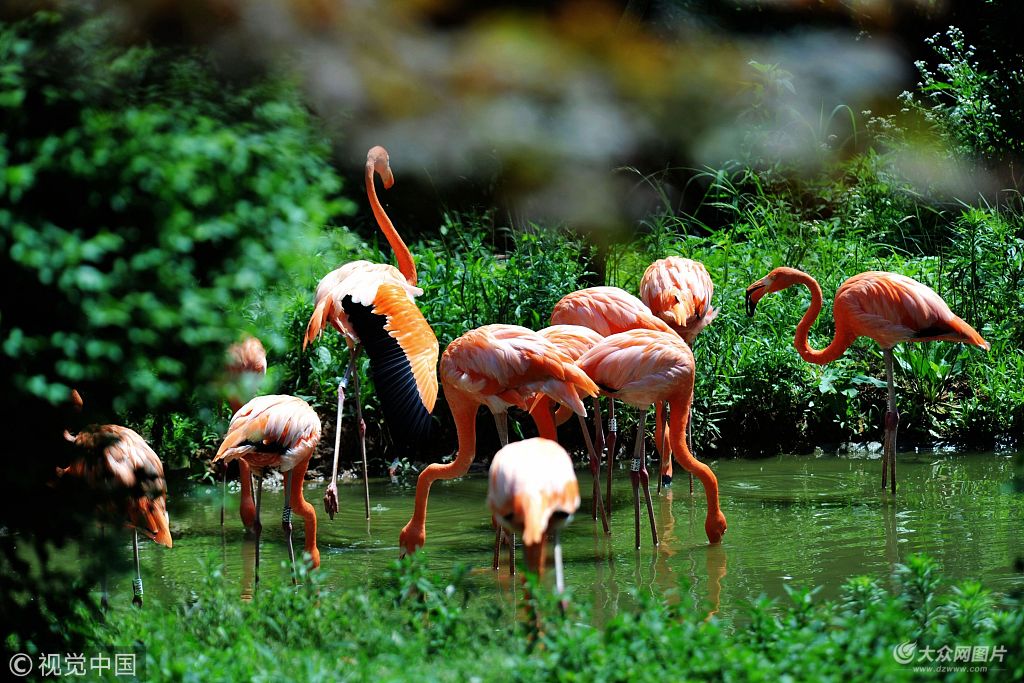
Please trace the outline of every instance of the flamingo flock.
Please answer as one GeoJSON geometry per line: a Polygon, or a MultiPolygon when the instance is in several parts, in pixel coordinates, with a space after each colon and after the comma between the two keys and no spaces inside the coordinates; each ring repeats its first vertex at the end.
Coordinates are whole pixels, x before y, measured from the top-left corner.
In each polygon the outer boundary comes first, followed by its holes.
{"type": "MultiPolygon", "coordinates": [[[[521,537],[530,571],[543,571],[547,535],[553,535],[557,591],[564,586],[559,531],[580,507],[579,487],[568,452],[558,444],[558,426],[575,414],[587,445],[591,483],[591,517],[611,533],[612,479],[618,434],[615,400],[639,410],[639,423],[629,467],[634,503],[634,544],[640,549],[643,500],[654,547],[659,544],[647,469],[645,425],[648,408],[655,405],[654,445],[660,460],[659,487],[671,485],[674,463],[699,480],[706,498],[705,534],[710,545],[721,543],[728,527],[714,471],[695,457],[689,433],[697,367],[692,349],[696,338],[716,317],[712,277],[701,263],[674,255],[651,263],[640,280],[639,297],[616,287],[593,287],[568,293],[551,310],[549,327],[536,331],[514,325],[492,324],[469,330],[450,343],[441,356],[436,336],[414,300],[421,295],[413,258],[376,196],[375,176],[389,189],[394,181],[387,150],[379,146],[369,149],[365,167],[366,194],[379,227],[395,253],[398,267],[357,260],[325,274],[316,289],[312,313],[302,341],[303,350],[332,326],[344,337],[350,357],[339,386],[332,471],[323,502],[332,520],[339,509],[337,478],[343,405],[348,382],[353,382],[363,470],[365,513],[370,517],[365,430],[361,407],[358,360],[365,350],[385,421],[395,444],[413,444],[428,438],[439,382],[457,430],[458,448],[450,464],[431,463],[418,476],[412,517],[398,535],[399,554],[413,554],[426,544],[427,505],[432,482],[465,476],[477,454],[476,417],[482,405],[492,414],[502,448],[491,460],[487,503],[497,530],[492,565],[497,570],[501,543],[509,543],[510,571],[514,573],[515,535],[521,537]],[[507,414],[513,407],[529,413],[540,437],[509,444],[507,414]],[[606,457],[606,489],[601,494],[601,456],[606,457]],[[599,399],[608,398],[606,431],[599,399]],[[587,423],[587,399],[592,404],[592,426],[587,423]]],[[[895,439],[899,420],[895,399],[892,347],[898,343],[944,340],[990,349],[988,343],[925,285],[897,273],[865,272],[845,280],[834,296],[835,339],[822,351],[809,347],[808,331],[822,309],[822,289],[808,273],[781,266],[746,288],[746,312],[752,316],[761,297],[800,284],[811,290],[811,304],[797,325],[794,345],[801,358],[821,365],[836,359],[860,336],[873,338],[883,349],[888,392],[881,488],[895,494],[895,439]]],[[[225,464],[238,460],[242,482],[241,517],[246,530],[259,535],[263,469],[278,468],[285,476],[285,504],[281,522],[293,564],[291,515],[294,506],[305,522],[305,550],[313,567],[320,565],[316,510],[303,496],[303,479],[322,434],[319,415],[300,397],[281,395],[255,395],[246,403],[231,395],[233,418],[213,461],[225,464]]],[[[133,492],[121,513],[133,531],[137,579],[136,604],[141,604],[142,586],[138,554],[138,530],[170,548],[171,541],[162,464],[136,432],[107,424],[65,436],[80,450],[101,452],[100,460],[79,458],[58,473],[133,492]]],[[[268,366],[261,342],[250,338],[230,349],[228,371],[233,377],[262,377],[268,366]]]]}

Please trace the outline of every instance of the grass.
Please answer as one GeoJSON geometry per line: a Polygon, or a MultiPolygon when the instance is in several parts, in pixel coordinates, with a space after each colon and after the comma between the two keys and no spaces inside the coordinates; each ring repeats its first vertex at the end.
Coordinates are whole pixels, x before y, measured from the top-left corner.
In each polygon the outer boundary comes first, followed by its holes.
{"type": "Polygon", "coordinates": [[[992,594],[972,580],[949,586],[928,557],[912,556],[886,582],[859,576],[846,582],[837,601],[820,601],[815,590],[792,589],[781,603],[762,598],[749,605],[728,624],[708,615],[707,607],[693,603],[685,587],[663,601],[637,594],[637,606],[614,615],[603,627],[592,626],[586,601],[571,602],[564,616],[547,590],[531,583],[532,602],[521,607],[518,619],[499,618],[489,598],[467,592],[464,569],[455,568],[448,578],[429,573],[412,557],[366,585],[329,593],[322,585],[322,572],[305,573],[300,586],[261,586],[254,601],[242,603],[216,567],[202,567],[203,583],[171,605],[113,611],[105,622],[95,622],[91,636],[96,644],[139,642],[145,653],[145,681],[308,680],[451,681],[782,680],[1019,680],[1024,673],[1024,615],[1018,598],[992,594]],[[993,661],[989,673],[918,673],[894,659],[893,648],[903,643],[916,643],[916,653],[961,645],[1006,649],[1002,662],[993,661]]]}

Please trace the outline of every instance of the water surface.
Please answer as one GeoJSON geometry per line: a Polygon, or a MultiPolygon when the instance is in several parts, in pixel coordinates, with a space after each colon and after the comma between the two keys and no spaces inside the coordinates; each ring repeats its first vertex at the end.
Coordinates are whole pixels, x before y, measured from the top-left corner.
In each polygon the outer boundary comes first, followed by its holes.
{"type": "MultiPolygon", "coordinates": [[[[1000,592],[1024,585],[1024,577],[1014,572],[1013,560],[1024,554],[1024,496],[1011,492],[1012,455],[903,453],[899,454],[899,491],[894,501],[880,490],[880,460],[834,457],[786,456],[757,460],[730,459],[709,463],[719,477],[721,502],[730,526],[721,546],[708,546],[704,532],[705,501],[699,481],[691,498],[685,474],[678,476],[672,488],[653,498],[661,545],[653,549],[645,516],[642,522],[642,549],[634,550],[632,495],[626,470],[616,470],[611,537],[606,537],[590,516],[590,474],[578,470],[584,506],[563,535],[566,580],[578,601],[590,601],[598,622],[635,600],[632,589],[657,596],[683,586],[726,620],[739,613],[742,604],[762,596],[783,597],[786,585],[822,587],[821,598],[835,597],[845,579],[859,575],[886,577],[912,553],[929,553],[951,579],[973,578],[1000,592]]],[[[171,551],[147,542],[141,549],[147,593],[168,602],[199,582],[205,558],[223,562],[228,580],[238,584],[240,594],[251,592],[255,543],[247,542],[237,514],[238,493],[229,494],[226,530],[221,533],[219,487],[196,486],[173,492],[172,530],[176,544],[171,551]]],[[[361,481],[340,486],[341,513],[331,522],[322,511],[323,482],[309,482],[304,496],[317,508],[322,566],[332,587],[367,585],[398,555],[397,535],[412,513],[414,479],[401,486],[384,481],[371,481],[372,520],[365,521],[361,481]]],[[[482,474],[433,485],[427,521],[427,564],[443,573],[459,562],[474,566],[471,582],[481,594],[510,605],[521,592],[504,567],[498,575],[489,569],[494,538],[485,506],[486,476],[482,474]]],[[[260,585],[288,580],[280,564],[287,555],[280,524],[283,493],[265,490],[262,511],[264,528],[260,545],[260,585]]],[[[296,515],[295,548],[302,548],[303,524],[296,515]]],[[[128,596],[129,578],[112,587],[128,596]]]]}

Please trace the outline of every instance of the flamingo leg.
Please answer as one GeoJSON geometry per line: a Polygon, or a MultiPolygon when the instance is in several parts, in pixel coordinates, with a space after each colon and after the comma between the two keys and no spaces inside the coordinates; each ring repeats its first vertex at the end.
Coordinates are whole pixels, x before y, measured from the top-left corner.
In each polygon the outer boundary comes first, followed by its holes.
{"type": "MultiPolygon", "coordinates": [[[[508,435],[507,412],[492,413],[498,434],[500,443],[502,448],[508,444],[508,435]]],[[[502,526],[495,524],[495,542],[492,566],[494,570],[498,570],[500,566],[500,548],[503,538],[508,539],[503,536],[502,526]]],[[[511,566],[510,573],[514,574],[514,566],[511,566]]]]}
{"type": "Polygon", "coordinates": [[[263,484],[263,473],[261,468],[252,474],[256,480],[256,492],[255,515],[253,526],[253,531],[257,538],[260,536],[262,528],[260,517],[261,503],[263,484]]]}
{"type": "Polygon", "coordinates": [[[356,373],[356,362],[361,349],[358,345],[350,350],[350,357],[348,366],[338,386],[338,407],[337,412],[335,442],[331,480],[325,492],[324,499],[324,507],[332,521],[338,510],[337,476],[340,451],[340,440],[343,405],[345,397],[344,390],[351,376],[356,373]]]}
{"type": "Polygon", "coordinates": [[[222,481],[222,497],[220,513],[220,525],[223,531],[225,523],[225,512],[227,488],[226,482],[228,465],[225,463],[221,463],[222,481]]]}
{"type": "Polygon", "coordinates": [[[594,519],[596,520],[596,512],[599,511],[604,531],[606,534],[610,532],[609,523],[601,497],[600,486],[600,459],[594,444],[591,439],[587,425],[582,415],[578,416],[583,435],[588,449],[590,460],[590,467],[593,479],[593,490],[595,513],[594,519]]]}
{"type": "Polygon", "coordinates": [[[501,534],[501,527],[492,516],[492,523],[495,527],[496,532],[493,550],[492,567],[496,572],[499,568],[500,564],[501,534]]]}
{"type": "MultiPolygon", "coordinates": [[[[109,608],[108,577],[106,566],[104,563],[101,581],[101,597],[100,602],[101,608],[105,611],[109,608]]],[[[105,525],[100,524],[100,531],[101,539],[105,539],[106,532],[105,525]]]]}
{"type": "Polygon", "coordinates": [[[555,529],[553,536],[553,551],[556,579],[556,594],[561,595],[564,591],[565,587],[563,563],[562,558],[562,550],[560,540],[560,529],[555,529]]]}
{"type": "Polygon", "coordinates": [[[609,407],[609,423],[608,432],[606,440],[608,456],[607,455],[608,467],[607,483],[605,500],[609,517],[611,516],[612,508],[612,474],[615,456],[615,449],[617,434],[617,422],[615,416],[615,405],[614,398],[610,398],[609,407]]]}
{"type": "Polygon", "coordinates": [[[239,511],[241,520],[247,531],[254,532],[254,525],[256,517],[256,511],[253,491],[254,487],[251,469],[244,459],[238,459],[239,471],[239,477],[241,498],[239,511]]]}
{"type": "Polygon", "coordinates": [[[642,415],[641,421],[638,427],[637,432],[633,458],[630,464],[630,478],[634,499],[635,523],[635,548],[639,551],[640,545],[640,500],[639,493],[641,464],[643,456],[642,455],[644,447],[644,416],[645,411],[641,410],[642,415]]]}
{"type": "MultiPolygon", "coordinates": [[[[654,515],[652,499],[649,484],[649,474],[647,468],[646,455],[641,445],[641,455],[639,476],[640,484],[644,493],[649,522],[651,527],[652,543],[655,548],[659,545],[659,539],[654,515]]],[[[640,430],[641,435],[643,435],[646,415],[646,410],[643,410],[641,415],[640,430]]]]}
{"type": "Polygon", "coordinates": [[[285,499],[282,515],[282,528],[286,537],[287,544],[291,565],[293,572],[293,583],[295,583],[294,568],[295,562],[295,558],[292,535],[293,527],[292,523],[291,488],[293,475],[293,471],[290,470],[285,473],[284,490],[285,499]]]}
{"type": "Polygon", "coordinates": [[[133,597],[132,602],[134,606],[139,607],[143,606],[143,583],[141,575],[141,571],[138,540],[138,529],[132,528],[133,540],[133,553],[136,572],[136,576],[133,582],[133,597]]]}
{"type": "Polygon", "coordinates": [[[673,475],[672,459],[668,444],[668,415],[666,402],[661,401],[655,403],[655,438],[656,450],[660,457],[660,475],[656,492],[661,493],[663,487],[671,486],[673,475]]]}
{"type": "Polygon", "coordinates": [[[508,556],[509,560],[509,572],[510,576],[515,576],[516,572],[515,563],[515,533],[509,533],[507,540],[509,547],[509,552],[508,556]]]}
{"type": "Polygon", "coordinates": [[[886,479],[888,473],[891,494],[895,496],[896,490],[895,461],[896,457],[896,439],[899,420],[899,414],[896,406],[892,348],[882,350],[885,363],[887,382],[887,412],[885,416],[885,426],[883,446],[883,458],[882,489],[886,489],[886,479]]]}
{"type": "Polygon", "coordinates": [[[361,392],[360,381],[358,371],[353,374],[356,409],[356,414],[360,440],[360,445],[363,469],[365,509],[366,519],[370,520],[370,504],[368,474],[368,463],[365,438],[366,430],[365,422],[362,416],[361,405],[361,392]]]}

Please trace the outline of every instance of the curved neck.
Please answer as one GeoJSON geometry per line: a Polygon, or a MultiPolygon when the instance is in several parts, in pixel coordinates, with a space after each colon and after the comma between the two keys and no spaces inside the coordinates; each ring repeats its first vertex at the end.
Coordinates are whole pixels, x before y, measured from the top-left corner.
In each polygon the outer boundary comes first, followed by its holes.
{"type": "Polygon", "coordinates": [[[557,430],[552,409],[552,402],[547,396],[542,396],[534,405],[530,412],[532,418],[538,430],[538,436],[557,442],[557,430]]]}
{"type": "Polygon", "coordinates": [[[851,336],[841,329],[840,321],[836,321],[835,337],[826,348],[819,350],[812,348],[809,343],[808,337],[810,329],[817,318],[822,308],[823,300],[821,288],[814,278],[804,273],[800,273],[797,280],[794,284],[804,284],[811,292],[811,303],[798,324],[794,339],[794,346],[802,358],[806,361],[822,365],[832,361],[841,356],[850,345],[855,337],[851,336]]]}
{"type": "Polygon", "coordinates": [[[408,282],[413,285],[417,284],[417,274],[411,253],[385,212],[377,196],[374,183],[374,163],[368,160],[365,169],[365,181],[367,194],[370,204],[379,227],[384,234],[389,244],[395,253],[399,269],[408,282]]]}
{"type": "Polygon", "coordinates": [[[457,390],[445,387],[445,396],[455,421],[458,437],[458,451],[454,460],[448,464],[435,463],[428,466],[418,477],[414,511],[410,524],[422,527],[425,523],[428,496],[431,485],[437,479],[451,479],[465,475],[475,456],[475,433],[477,412],[480,404],[469,396],[457,390]]]}
{"type": "Polygon", "coordinates": [[[679,465],[698,478],[704,487],[707,501],[709,517],[720,512],[717,478],[708,466],[694,458],[689,449],[685,438],[692,400],[693,379],[692,374],[687,388],[686,379],[682,387],[681,395],[676,396],[669,400],[669,423],[668,436],[672,451],[679,465]]]}

